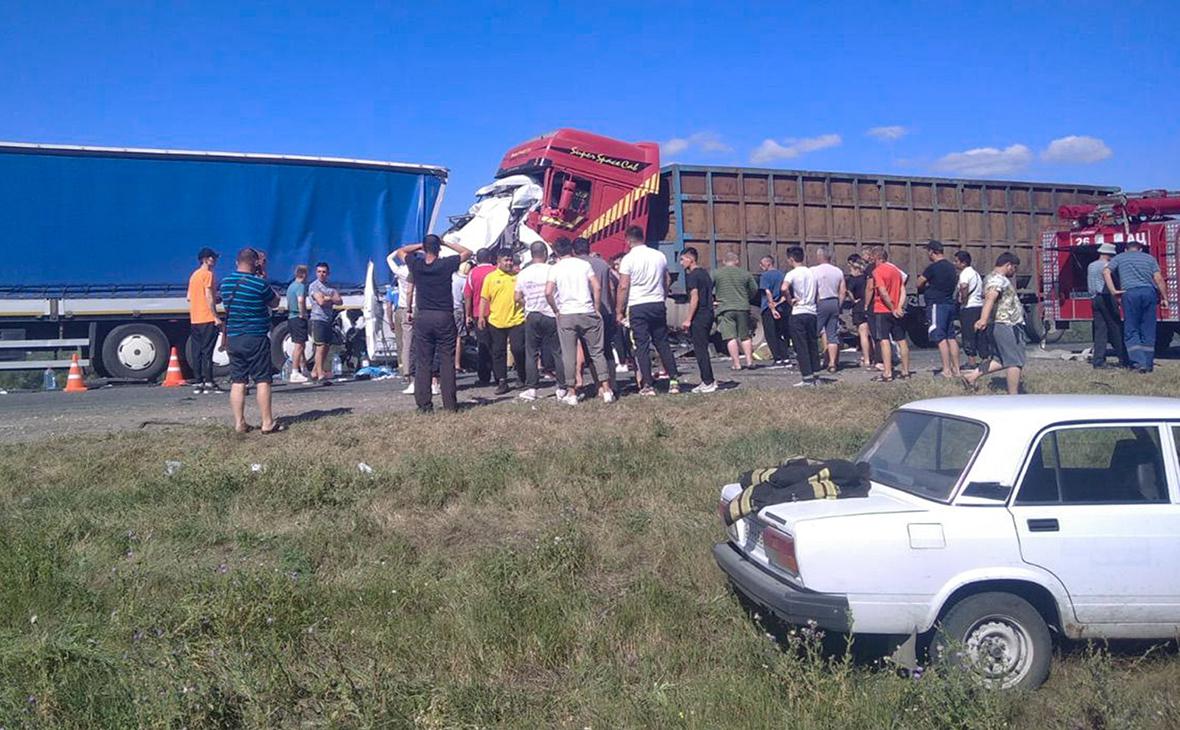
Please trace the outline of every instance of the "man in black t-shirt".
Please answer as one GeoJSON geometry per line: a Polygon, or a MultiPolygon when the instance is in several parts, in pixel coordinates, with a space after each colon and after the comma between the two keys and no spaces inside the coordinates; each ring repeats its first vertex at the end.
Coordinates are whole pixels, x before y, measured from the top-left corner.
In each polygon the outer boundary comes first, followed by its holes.
{"type": "Polygon", "coordinates": [[[693,393],[711,393],[718,390],[711,364],[711,334],[714,320],[713,309],[713,291],[712,280],[708,271],[698,266],[698,251],[694,248],[688,247],[680,254],[680,262],[685,271],[685,287],[689,297],[689,312],[682,326],[689,332],[693,343],[694,352],[700,374],[701,383],[693,389],[693,393]]]}
{"type": "Polygon", "coordinates": [[[958,273],[953,264],[945,258],[943,246],[940,241],[932,240],[925,245],[930,263],[918,279],[918,291],[924,294],[926,321],[930,341],[938,345],[942,362],[942,378],[956,378],[960,376],[959,351],[954,325],[956,309],[956,295],[958,287],[958,273]]]}
{"type": "Polygon", "coordinates": [[[398,249],[397,257],[407,262],[414,284],[414,328],[415,384],[414,395],[419,412],[431,412],[433,408],[431,389],[432,364],[438,361],[443,407],[448,410],[457,410],[457,390],[454,352],[457,336],[457,328],[453,311],[452,276],[471,255],[469,250],[457,244],[445,243],[434,234],[425,237],[422,243],[406,245],[398,249]],[[455,251],[458,255],[444,258],[439,255],[443,244],[455,251]],[[410,256],[421,249],[423,256],[410,256]]]}

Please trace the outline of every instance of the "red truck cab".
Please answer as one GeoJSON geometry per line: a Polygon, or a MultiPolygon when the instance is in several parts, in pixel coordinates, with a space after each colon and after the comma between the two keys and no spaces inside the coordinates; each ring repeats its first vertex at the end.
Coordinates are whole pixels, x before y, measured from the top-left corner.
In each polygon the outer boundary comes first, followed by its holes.
{"type": "Polygon", "coordinates": [[[496,174],[497,180],[512,175],[528,175],[542,186],[544,192],[540,207],[528,214],[527,224],[549,243],[561,236],[572,238],[583,236],[590,240],[594,251],[608,259],[625,251],[624,233],[627,226],[636,225],[647,231],[650,199],[659,189],[659,150],[657,144],[649,142],[629,143],[577,130],[563,128],[520,144],[506,153],[496,174]]]}

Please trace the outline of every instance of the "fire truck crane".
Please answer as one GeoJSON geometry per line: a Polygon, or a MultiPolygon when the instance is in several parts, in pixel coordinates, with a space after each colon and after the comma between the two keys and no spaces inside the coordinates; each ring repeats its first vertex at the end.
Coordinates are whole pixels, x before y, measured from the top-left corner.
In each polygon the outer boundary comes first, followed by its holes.
{"type": "Polygon", "coordinates": [[[1145,250],[1158,260],[1166,285],[1170,307],[1158,311],[1157,350],[1166,350],[1180,322],[1180,307],[1177,303],[1180,287],[1177,257],[1178,240],[1180,233],[1180,192],[1150,191],[1144,193],[1112,195],[1098,204],[1062,205],[1057,216],[1070,227],[1045,231],[1042,235],[1039,264],[1040,302],[1047,341],[1056,341],[1072,322],[1092,322],[1091,300],[1087,290],[1086,272],[1088,265],[1098,257],[1097,247],[1110,242],[1121,252],[1129,240],[1140,240],[1145,250]]]}

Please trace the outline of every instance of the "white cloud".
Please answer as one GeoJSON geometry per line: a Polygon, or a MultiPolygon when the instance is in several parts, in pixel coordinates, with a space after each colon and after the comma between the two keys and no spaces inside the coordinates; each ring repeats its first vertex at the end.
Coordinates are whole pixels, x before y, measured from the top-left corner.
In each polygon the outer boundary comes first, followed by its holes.
{"type": "Polygon", "coordinates": [[[1031,150],[1023,144],[1013,144],[1001,150],[993,147],[977,148],[945,155],[934,163],[934,168],[941,171],[967,176],[980,177],[1010,174],[1023,169],[1032,161],[1033,155],[1031,150]]]}
{"type": "Polygon", "coordinates": [[[1051,141],[1046,149],[1041,152],[1041,159],[1048,162],[1085,164],[1097,162],[1112,156],[1112,151],[1101,139],[1085,136],[1070,135],[1051,141]]]}
{"type": "Polygon", "coordinates": [[[784,159],[793,159],[810,152],[838,146],[843,142],[839,134],[826,134],[809,138],[791,138],[785,139],[781,142],[771,139],[764,140],[751,154],[750,159],[752,163],[763,164],[784,159]]]}
{"type": "Polygon", "coordinates": [[[872,128],[866,131],[866,135],[882,141],[895,141],[905,136],[909,131],[906,127],[898,125],[882,126],[872,128]]]}
{"type": "Polygon", "coordinates": [[[732,147],[724,142],[718,134],[711,132],[699,132],[687,137],[681,138],[674,138],[661,143],[660,148],[661,154],[665,156],[675,156],[692,148],[708,153],[728,153],[733,151],[732,147]]]}

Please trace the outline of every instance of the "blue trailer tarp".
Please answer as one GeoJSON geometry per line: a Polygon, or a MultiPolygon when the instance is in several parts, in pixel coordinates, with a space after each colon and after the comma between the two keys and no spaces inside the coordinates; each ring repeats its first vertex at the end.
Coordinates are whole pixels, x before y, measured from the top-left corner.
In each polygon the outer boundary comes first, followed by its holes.
{"type": "MultiPolygon", "coordinates": [[[[5,261],[0,270],[0,288],[89,287],[96,296],[104,295],[104,287],[123,289],[140,287],[184,289],[200,248],[208,246],[220,252],[219,274],[231,271],[236,250],[248,245],[268,252],[268,275],[275,284],[290,281],[295,264],[330,263],[333,282],[343,288],[361,288],[370,259],[382,264],[389,250],[424,237],[446,176],[441,168],[403,168],[323,162],[171,155],[50,151],[0,147],[0,247],[5,261]]],[[[383,264],[376,268],[378,284],[389,281],[389,270],[383,264]]]]}

